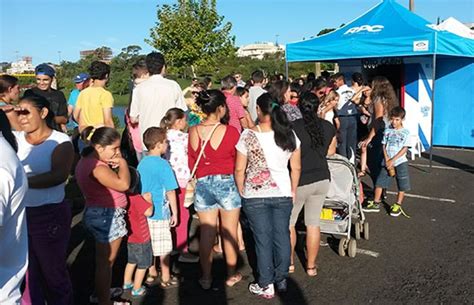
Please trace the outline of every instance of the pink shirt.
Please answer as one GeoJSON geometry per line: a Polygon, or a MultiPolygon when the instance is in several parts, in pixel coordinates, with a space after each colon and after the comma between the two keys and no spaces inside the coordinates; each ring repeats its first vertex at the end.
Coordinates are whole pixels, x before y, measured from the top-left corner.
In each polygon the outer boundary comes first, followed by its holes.
{"type": "Polygon", "coordinates": [[[229,125],[235,127],[239,133],[242,131],[242,127],[240,121],[240,119],[245,117],[246,114],[239,97],[231,94],[227,92],[223,91],[223,92],[226,97],[226,102],[229,109],[229,113],[230,117],[229,125]]]}
{"type": "Polygon", "coordinates": [[[98,166],[109,166],[105,163],[92,157],[84,157],[78,162],[75,173],[77,182],[85,199],[85,205],[88,207],[117,208],[125,208],[127,205],[127,199],[125,193],[116,191],[106,187],[99,183],[92,175],[92,171],[98,166]]]}

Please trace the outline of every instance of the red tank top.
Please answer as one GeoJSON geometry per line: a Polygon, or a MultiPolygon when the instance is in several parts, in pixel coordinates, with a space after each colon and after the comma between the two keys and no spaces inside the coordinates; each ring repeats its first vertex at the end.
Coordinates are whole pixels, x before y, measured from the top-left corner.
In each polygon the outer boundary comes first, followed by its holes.
{"type": "MultiPolygon", "coordinates": [[[[240,135],[236,128],[231,126],[226,126],[226,130],[223,138],[216,150],[211,145],[211,141],[208,142],[204,150],[204,153],[198,165],[196,173],[196,177],[199,178],[211,175],[219,175],[234,174],[236,150],[235,146],[239,139],[240,135]]],[[[194,150],[188,141],[188,160],[190,170],[192,171],[198,156],[201,149],[201,138],[199,144],[196,150],[194,150]]]]}

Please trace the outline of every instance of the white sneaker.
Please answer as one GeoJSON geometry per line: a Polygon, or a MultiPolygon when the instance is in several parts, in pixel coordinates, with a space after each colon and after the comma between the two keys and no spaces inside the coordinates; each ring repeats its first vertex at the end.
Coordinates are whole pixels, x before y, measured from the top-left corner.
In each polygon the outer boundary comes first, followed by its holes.
{"type": "Polygon", "coordinates": [[[261,297],[267,299],[272,299],[275,295],[274,287],[273,283],[265,287],[264,288],[260,287],[258,283],[254,283],[249,285],[249,291],[253,294],[261,297]]]}

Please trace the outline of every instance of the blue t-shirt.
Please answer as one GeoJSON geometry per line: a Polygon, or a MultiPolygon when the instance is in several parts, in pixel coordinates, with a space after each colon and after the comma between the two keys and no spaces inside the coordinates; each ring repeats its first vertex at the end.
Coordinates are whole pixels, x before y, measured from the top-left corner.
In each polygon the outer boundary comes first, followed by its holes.
{"type": "MultiPolygon", "coordinates": [[[[382,140],[382,144],[386,145],[386,150],[389,157],[392,158],[404,147],[409,146],[409,138],[410,134],[409,130],[405,128],[395,129],[391,126],[385,130],[383,139],[382,140]]],[[[405,154],[393,162],[393,166],[397,166],[403,163],[408,161],[405,154]]],[[[385,160],[383,160],[383,167],[385,164],[385,160]]]]}
{"type": "Polygon", "coordinates": [[[166,160],[158,156],[147,156],[142,159],[137,168],[138,172],[139,172],[142,186],[142,194],[149,192],[152,194],[152,199],[154,207],[154,214],[148,218],[155,220],[165,220],[170,218],[170,212],[169,203],[166,197],[166,192],[174,190],[178,188],[178,185],[172,168],[166,160]]]}
{"type": "MultiPolygon", "coordinates": [[[[80,94],[80,90],[76,89],[73,89],[71,92],[67,103],[73,107],[74,108],[75,108],[79,94],[80,94]]],[[[78,127],[78,125],[71,117],[68,122],[66,126],[69,129],[73,129],[76,127],[78,127]]]]}

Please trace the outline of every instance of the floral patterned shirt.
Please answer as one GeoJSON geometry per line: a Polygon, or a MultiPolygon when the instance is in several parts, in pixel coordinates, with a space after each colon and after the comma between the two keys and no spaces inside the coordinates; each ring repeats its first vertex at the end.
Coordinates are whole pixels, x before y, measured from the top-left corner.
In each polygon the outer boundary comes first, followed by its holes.
{"type": "MultiPolygon", "coordinates": [[[[285,151],[277,146],[274,140],[274,132],[258,132],[248,129],[244,130],[236,147],[239,152],[247,156],[247,164],[246,175],[244,183],[243,198],[250,198],[275,197],[291,197],[291,182],[288,167],[288,162],[293,152],[285,151]]],[[[300,142],[295,133],[298,150],[300,146],[300,142]]]]}
{"type": "Polygon", "coordinates": [[[181,131],[173,129],[169,129],[167,132],[167,136],[169,143],[169,147],[165,157],[169,162],[174,172],[180,188],[185,188],[190,178],[190,171],[188,165],[188,134],[181,131]]]}

